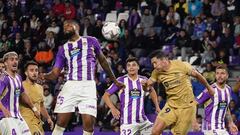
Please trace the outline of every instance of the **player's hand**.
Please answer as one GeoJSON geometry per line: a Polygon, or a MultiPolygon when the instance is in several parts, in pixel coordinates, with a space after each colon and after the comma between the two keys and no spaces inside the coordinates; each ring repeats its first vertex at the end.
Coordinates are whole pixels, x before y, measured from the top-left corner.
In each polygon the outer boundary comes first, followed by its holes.
{"type": "Polygon", "coordinates": [[[12,117],[10,112],[6,109],[2,109],[2,111],[4,115],[5,119],[6,118],[12,117]]]}
{"type": "Polygon", "coordinates": [[[159,106],[156,107],[156,112],[157,114],[160,113],[161,110],[159,106]]]}
{"type": "Polygon", "coordinates": [[[121,82],[117,81],[115,82],[114,82],[117,87],[121,88],[125,88],[125,85],[121,82]]]}
{"type": "Polygon", "coordinates": [[[51,130],[53,130],[54,126],[54,124],[52,120],[50,119],[52,118],[48,118],[47,121],[49,125],[51,130]]]}
{"type": "Polygon", "coordinates": [[[230,123],[229,124],[229,129],[231,134],[233,135],[237,135],[238,133],[238,129],[236,125],[232,122],[230,123]]]}
{"type": "Polygon", "coordinates": [[[112,107],[111,112],[114,118],[118,120],[120,117],[120,111],[118,109],[114,108],[113,109],[112,107]]]}
{"type": "Polygon", "coordinates": [[[142,80],[141,83],[142,86],[144,91],[148,91],[147,80],[142,80]]]}
{"type": "Polygon", "coordinates": [[[194,121],[193,119],[192,126],[193,131],[197,131],[197,132],[201,130],[200,127],[200,126],[196,119],[194,121]]]}

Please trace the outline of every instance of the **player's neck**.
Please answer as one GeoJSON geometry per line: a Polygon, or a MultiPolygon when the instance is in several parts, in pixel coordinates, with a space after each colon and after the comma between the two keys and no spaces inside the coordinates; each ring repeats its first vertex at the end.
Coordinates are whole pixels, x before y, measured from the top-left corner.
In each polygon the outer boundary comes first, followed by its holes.
{"type": "Polygon", "coordinates": [[[76,34],[71,38],[69,40],[70,42],[74,42],[80,38],[80,36],[76,34]]]}
{"type": "Polygon", "coordinates": [[[222,89],[226,88],[225,87],[225,83],[223,83],[221,84],[216,82],[217,86],[222,89]]]}
{"type": "Polygon", "coordinates": [[[163,67],[163,71],[166,71],[170,69],[171,65],[171,64],[170,60],[168,60],[164,68],[163,67]]]}
{"type": "Polygon", "coordinates": [[[16,74],[16,72],[13,72],[9,70],[6,70],[6,73],[10,76],[14,78],[15,78],[16,74]]]}
{"type": "Polygon", "coordinates": [[[34,85],[35,83],[36,82],[32,81],[28,78],[26,78],[26,81],[31,84],[34,85]]]}
{"type": "Polygon", "coordinates": [[[138,79],[138,75],[136,74],[128,74],[129,78],[131,78],[131,80],[137,80],[138,79]]]}

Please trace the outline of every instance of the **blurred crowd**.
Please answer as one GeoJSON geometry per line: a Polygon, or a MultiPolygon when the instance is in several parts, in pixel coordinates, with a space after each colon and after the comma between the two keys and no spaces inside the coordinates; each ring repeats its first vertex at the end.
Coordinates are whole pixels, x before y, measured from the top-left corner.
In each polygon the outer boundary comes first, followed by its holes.
{"type": "MultiPolygon", "coordinates": [[[[126,74],[125,65],[125,61],[127,57],[135,56],[139,58],[141,69],[140,74],[149,77],[152,69],[148,54],[154,50],[159,49],[163,50],[172,59],[179,59],[190,62],[193,65],[204,75],[210,83],[214,82],[214,68],[221,63],[233,69],[240,65],[240,0],[0,0],[0,59],[7,51],[15,51],[19,54],[20,60],[20,67],[19,73],[22,74],[23,66],[26,61],[31,60],[35,60],[40,66],[40,74],[48,72],[53,64],[55,56],[59,46],[63,44],[66,40],[63,35],[63,22],[68,19],[74,19],[78,21],[80,25],[80,35],[85,36],[95,36],[101,44],[103,52],[117,77],[126,74]],[[119,21],[119,26],[121,31],[120,36],[118,41],[106,41],[102,35],[101,30],[108,13],[115,13],[116,17],[121,13],[127,13],[128,17],[119,21]]],[[[109,110],[102,100],[102,95],[112,82],[98,64],[95,78],[98,92],[98,109],[97,124],[101,127],[100,130],[119,130],[119,121],[113,119],[109,110]]],[[[45,106],[54,119],[57,117],[52,113],[56,101],[56,97],[64,83],[65,78],[64,73],[55,82],[47,82],[40,79],[38,83],[42,84],[44,88],[45,106]]],[[[240,111],[238,101],[238,93],[235,93],[232,101],[230,105],[233,118],[240,128],[240,111]]],[[[163,85],[159,84],[156,88],[158,94],[158,98],[161,109],[164,105],[166,98],[163,85]]],[[[145,100],[145,112],[150,116],[155,113],[154,105],[148,97],[145,100]]],[[[76,112],[67,130],[73,130],[74,126],[81,125],[81,119],[76,112]]],[[[192,80],[195,95],[197,96],[204,88],[197,80],[192,80]]],[[[110,97],[119,108],[119,100],[116,94],[110,97]]],[[[198,114],[199,123],[201,123],[202,116],[198,114]]],[[[237,92],[240,86],[240,82],[236,87],[237,92]]],[[[44,125],[45,130],[49,129],[48,125],[44,125]]]]}

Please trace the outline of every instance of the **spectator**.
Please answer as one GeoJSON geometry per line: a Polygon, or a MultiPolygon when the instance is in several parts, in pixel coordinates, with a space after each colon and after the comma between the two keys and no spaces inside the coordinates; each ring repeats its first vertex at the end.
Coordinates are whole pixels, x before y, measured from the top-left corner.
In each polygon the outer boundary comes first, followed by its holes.
{"type": "Polygon", "coordinates": [[[161,31],[166,29],[166,11],[164,10],[160,10],[159,13],[160,11],[159,15],[155,16],[153,26],[158,35],[160,35],[161,31]]]}
{"type": "Polygon", "coordinates": [[[190,0],[188,4],[188,8],[189,12],[188,10],[189,15],[193,16],[191,17],[195,17],[199,16],[202,11],[202,2],[199,0],[190,0]]]}
{"type": "Polygon", "coordinates": [[[94,32],[94,27],[91,25],[90,20],[89,18],[84,18],[84,24],[81,26],[80,31],[80,35],[85,36],[93,36],[94,32]]]}
{"type": "Polygon", "coordinates": [[[125,31],[127,28],[127,24],[126,20],[122,19],[121,21],[120,19],[119,25],[120,31],[119,38],[121,38],[125,36],[125,31]]]}
{"type": "Polygon", "coordinates": [[[39,18],[34,14],[33,14],[30,20],[30,27],[31,29],[36,30],[38,25],[38,22],[39,18]]]}
{"type": "Polygon", "coordinates": [[[130,12],[130,14],[128,20],[128,31],[129,29],[130,33],[134,33],[133,32],[137,26],[141,21],[141,18],[139,14],[136,9],[137,8],[132,8],[130,12]]]}
{"type": "Polygon", "coordinates": [[[38,45],[36,53],[34,58],[37,63],[41,65],[50,65],[53,59],[53,53],[50,47],[49,48],[45,42],[40,42],[38,45]]]}
{"type": "Polygon", "coordinates": [[[55,35],[59,34],[60,29],[59,25],[58,27],[56,21],[52,21],[50,26],[46,29],[46,34],[51,31],[52,33],[53,31],[55,35]]]}
{"type": "Polygon", "coordinates": [[[219,0],[215,0],[211,7],[211,13],[214,17],[218,19],[225,14],[225,5],[219,0]]]}
{"type": "Polygon", "coordinates": [[[9,33],[10,35],[10,30],[7,22],[4,22],[2,25],[1,31],[1,35],[6,35],[8,38],[9,33]]]}
{"type": "Polygon", "coordinates": [[[176,42],[176,47],[181,50],[181,54],[182,60],[187,60],[187,58],[192,51],[190,44],[191,40],[190,38],[184,29],[180,30],[180,32],[179,37],[177,37],[176,42]]]}
{"type": "MultiPolygon", "coordinates": [[[[220,40],[219,47],[217,48],[222,49],[231,50],[231,47],[232,49],[235,42],[235,40],[233,34],[231,32],[230,28],[227,27],[225,30],[225,32],[220,38],[220,40]]],[[[227,52],[227,56],[229,53],[230,52],[227,52]]]]}
{"type": "Polygon", "coordinates": [[[236,16],[234,19],[234,35],[236,38],[236,36],[240,35],[240,16],[236,16]]]}
{"type": "Polygon", "coordinates": [[[43,92],[44,96],[43,98],[44,102],[44,107],[47,109],[48,113],[51,113],[53,98],[52,93],[51,95],[49,87],[46,83],[44,86],[43,84],[44,94],[43,92]]]}
{"type": "Polygon", "coordinates": [[[202,6],[202,10],[203,14],[207,17],[211,16],[211,5],[210,0],[203,0],[202,6]]]}
{"type": "Polygon", "coordinates": [[[161,1],[163,0],[155,0],[155,3],[150,7],[152,7],[151,12],[154,16],[158,16],[160,12],[160,10],[168,11],[167,10],[167,6],[161,1]]]}
{"type": "Polygon", "coordinates": [[[21,37],[21,35],[18,31],[15,35],[15,37],[12,41],[12,45],[11,50],[15,51],[16,52],[18,53],[16,54],[23,54],[24,47],[24,43],[21,37]]]}
{"type": "Polygon", "coordinates": [[[141,18],[141,27],[143,27],[144,31],[144,35],[147,35],[149,33],[150,27],[152,27],[154,22],[154,18],[150,13],[149,9],[147,7],[146,9],[145,7],[144,12],[141,18]]]}
{"type": "Polygon", "coordinates": [[[176,12],[174,10],[173,6],[170,6],[169,9],[169,11],[166,17],[167,23],[167,25],[175,26],[179,28],[181,27],[180,20],[180,15],[176,12]]]}
{"type": "Polygon", "coordinates": [[[74,19],[76,16],[76,10],[74,6],[71,2],[71,0],[65,0],[63,11],[63,14],[66,19],[74,19]]]}
{"type": "Polygon", "coordinates": [[[93,25],[95,24],[95,17],[92,10],[91,9],[87,9],[86,12],[86,16],[85,17],[89,18],[89,20],[92,26],[93,25]]]}
{"type": "Polygon", "coordinates": [[[214,63],[212,63],[214,67],[216,67],[220,65],[222,65],[227,66],[229,63],[229,58],[226,53],[225,50],[220,50],[216,58],[213,62],[214,63]]]}
{"type": "Polygon", "coordinates": [[[179,0],[179,2],[177,2],[174,6],[174,10],[180,15],[181,21],[180,20],[181,24],[183,24],[184,18],[187,16],[188,12],[188,2],[187,4],[186,0],[179,0]]]}
{"type": "Polygon", "coordinates": [[[21,34],[23,39],[26,39],[31,37],[31,30],[29,22],[25,21],[22,26],[21,29],[21,34]]]}
{"type": "Polygon", "coordinates": [[[46,35],[45,41],[48,47],[50,47],[53,51],[53,52],[57,51],[54,49],[57,49],[57,44],[58,46],[57,40],[55,38],[55,33],[52,31],[48,31],[46,35]]]}
{"type": "Polygon", "coordinates": [[[64,10],[64,4],[60,2],[62,1],[59,0],[54,0],[54,3],[52,8],[53,12],[55,15],[55,16],[59,16],[63,14],[64,10]]]}

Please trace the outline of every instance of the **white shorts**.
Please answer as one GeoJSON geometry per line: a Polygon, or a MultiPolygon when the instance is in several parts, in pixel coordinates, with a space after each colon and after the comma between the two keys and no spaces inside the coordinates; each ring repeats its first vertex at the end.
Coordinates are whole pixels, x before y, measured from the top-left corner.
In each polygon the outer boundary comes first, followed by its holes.
{"type": "Polygon", "coordinates": [[[75,112],[75,108],[78,107],[80,115],[81,114],[88,114],[93,116],[96,117],[97,113],[97,105],[96,86],[95,81],[67,81],[64,85],[62,89],[57,98],[57,101],[54,112],[56,113],[60,113],[75,112]]]}
{"type": "Polygon", "coordinates": [[[4,118],[0,120],[0,131],[1,135],[31,135],[31,133],[27,124],[24,120],[22,120],[15,118],[4,118]]]}
{"type": "Polygon", "coordinates": [[[129,124],[122,124],[120,127],[120,135],[134,135],[138,134],[143,135],[151,135],[151,134],[153,123],[151,123],[151,122],[147,120],[141,123],[129,124]]]}
{"type": "Polygon", "coordinates": [[[228,135],[230,134],[226,131],[228,130],[220,129],[216,129],[212,130],[203,130],[204,135],[228,135]]]}

